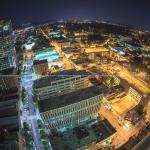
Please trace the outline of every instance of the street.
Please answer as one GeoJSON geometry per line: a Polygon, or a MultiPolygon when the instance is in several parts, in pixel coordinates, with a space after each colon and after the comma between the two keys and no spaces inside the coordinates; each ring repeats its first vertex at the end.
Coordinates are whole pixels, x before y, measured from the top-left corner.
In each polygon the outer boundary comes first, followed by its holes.
{"type": "Polygon", "coordinates": [[[22,113],[22,117],[20,118],[24,121],[22,122],[27,122],[31,128],[32,133],[34,142],[36,147],[36,150],[43,150],[43,146],[41,142],[41,139],[38,129],[37,121],[39,114],[37,114],[38,110],[37,112],[33,102],[32,91],[32,86],[33,82],[32,75],[32,59],[30,58],[28,58],[26,64],[25,63],[26,67],[26,72],[24,76],[23,78],[22,76],[22,86],[26,89],[27,97],[27,106],[26,106],[28,109],[22,113]]]}

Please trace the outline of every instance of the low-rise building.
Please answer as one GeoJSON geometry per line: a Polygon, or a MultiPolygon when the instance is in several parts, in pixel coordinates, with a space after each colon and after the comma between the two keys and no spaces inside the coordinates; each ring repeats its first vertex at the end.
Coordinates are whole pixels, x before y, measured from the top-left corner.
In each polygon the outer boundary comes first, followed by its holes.
{"type": "Polygon", "coordinates": [[[68,93],[84,88],[88,87],[89,83],[88,77],[88,73],[87,72],[82,70],[83,71],[77,71],[73,69],[69,69],[71,70],[60,71],[60,72],[53,73],[50,75],[34,81],[33,87],[35,92],[41,100],[47,98],[56,96],[61,95],[68,93]]]}
{"type": "Polygon", "coordinates": [[[45,74],[43,75],[47,74],[48,70],[48,62],[45,58],[44,60],[35,60],[33,63],[35,73],[39,75],[42,75],[45,74]]]}
{"type": "Polygon", "coordinates": [[[61,40],[63,41],[58,41],[57,44],[60,45],[58,46],[63,48],[70,47],[70,41],[68,40],[61,40]]]}

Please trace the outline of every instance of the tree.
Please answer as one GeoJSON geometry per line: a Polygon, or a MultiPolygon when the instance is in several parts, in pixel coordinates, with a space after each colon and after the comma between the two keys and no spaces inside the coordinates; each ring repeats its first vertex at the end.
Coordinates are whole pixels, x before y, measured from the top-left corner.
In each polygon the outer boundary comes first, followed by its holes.
{"type": "Polygon", "coordinates": [[[143,106],[141,105],[139,105],[136,111],[139,116],[140,116],[144,113],[143,110],[143,106]]]}
{"type": "Polygon", "coordinates": [[[29,125],[25,122],[23,122],[23,126],[25,131],[28,131],[29,129],[29,125]]]}
{"type": "Polygon", "coordinates": [[[39,128],[43,128],[43,125],[41,120],[39,118],[37,121],[39,128]]]}
{"type": "Polygon", "coordinates": [[[25,102],[26,94],[24,90],[23,90],[21,94],[21,98],[24,105],[25,102]]]}
{"type": "Polygon", "coordinates": [[[40,134],[42,139],[46,139],[47,137],[44,130],[40,130],[40,134]]]}

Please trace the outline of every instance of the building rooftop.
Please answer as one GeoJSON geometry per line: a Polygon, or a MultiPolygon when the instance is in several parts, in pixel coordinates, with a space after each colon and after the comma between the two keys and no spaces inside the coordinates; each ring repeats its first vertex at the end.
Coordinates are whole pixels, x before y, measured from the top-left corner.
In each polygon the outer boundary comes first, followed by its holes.
{"type": "Polygon", "coordinates": [[[59,96],[55,97],[51,97],[51,98],[40,101],[39,102],[39,108],[40,112],[44,112],[50,110],[52,110],[58,108],[63,107],[67,105],[73,104],[92,97],[99,95],[103,93],[104,92],[97,87],[93,86],[91,87],[90,87],[80,90],[66,94],[59,96]]]}
{"type": "Polygon", "coordinates": [[[104,52],[108,52],[109,50],[107,48],[103,47],[89,47],[91,48],[86,48],[85,51],[87,53],[93,53],[104,52]]]}
{"type": "MultiPolygon", "coordinates": [[[[11,67],[7,64],[2,61],[2,59],[0,60],[4,63],[2,65],[6,64],[7,68],[2,68],[0,70],[0,74],[6,75],[11,74],[13,74],[14,70],[15,70],[14,67],[11,67]]],[[[1,67],[1,63],[0,66],[1,67]]]]}
{"type": "Polygon", "coordinates": [[[43,60],[47,59],[48,62],[52,62],[59,59],[60,57],[60,55],[56,52],[54,48],[50,47],[51,48],[42,49],[37,51],[35,55],[35,60],[43,60]]]}
{"type": "Polygon", "coordinates": [[[78,52],[78,49],[69,47],[65,48],[62,49],[64,53],[69,54],[71,54],[75,52],[78,52]]]}
{"type": "Polygon", "coordinates": [[[84,149],[85,147],[89,149],[96,148],[96,146],[93,147],[92,143],[96,143],[94,144],[101,142],[106,139],[113,135],[116,131],[106,119],[102,120],[97,120],[96,122],[93,118],[93,120],[89,120],[85,121],[83,125],[73,128],[74,129],[67,128],[67,130],[63,132],[54,133],[52,132],[51,144],[52,144],[53,149],[62,150],[66,150],[67,148],[71,150],[82,149],[82,148],[84,149]],[[77,135],[78,134],[83,137],[81,138],[77,136],[77,135]],[[76,134],[76,129],[78,129],[79,130],[77,134],[76,134]],[[60,138],[61,135],[64,138],[60,138]],[[86,133],[84,132],[82,131],[86,131],[86,133]]]}
{"type": "Polygon", "coordinates": [[[45,60],[34,60],[33,65],[42,64],[44,63],[48,63],[47,59],[43,59],[45,60]]]}
{"type": "Polygon", "coordinates": [[[149,143],[150,139],[150,133],[144,137],[138,144],[133,147],[133,150],[149,150],[150,146],[150,141],[149,143]]]}
{"type": "Polygon", "coordinates": [[[67,78],[69,78],[69,77],[78,75],[87,76],[88,74],[87,72],[83,70],[79,71],[77,71],[74,69],[69,69],[71,70],[66,70],[54,73],[53,73],[50,75],[39,79],[34,81],[33,88],[40,88],[48,86],[52,85],[51,84],[51,82],[67,78]]]}

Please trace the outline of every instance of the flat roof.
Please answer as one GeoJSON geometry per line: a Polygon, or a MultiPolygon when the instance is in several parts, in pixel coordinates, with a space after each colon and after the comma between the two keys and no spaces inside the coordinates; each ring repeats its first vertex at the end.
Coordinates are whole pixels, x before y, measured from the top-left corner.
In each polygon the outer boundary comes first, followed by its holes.
{"type": "Polygon", "coordinates": [[[42,59],[44,60],[35,60],[33,61],[33,65],[39,64],[48,63],[47,59],[42,59]]]}
{"type": "Polygon", "coordinates": [[[90,53],[103,52],[108,52],[109,50],[107,48],[103,47],[89,47],[91,48],[86,48],[85,51],[86,53],[90,53]]]}
{"type": "MultiPolygon", "coordinates": [[[[100,142],[113,135],[116,131],[106,119],[102,120],[98,120],[98,122],[95,122],[95,120],[91,121],[93,120],[85,121],[84,123],[82,122],[83,125],[77,126],[76,128],[81,128],[80,132],[78,133],[83,135],[85,133],[81,133],[81,131],[86,131],[88,134],[89,135],[82,138],[81,139],[76,136],[75,132],[75,128],[72,129],[68,128],[68,126],[66,126],[67,130],[63,132],[60,132],[52,133],[52,141],[51,139],[53,149],[62,150],[66,150],[66,147],[71,150],[82,149],[83,147],[83,150],[85,145],[88,149],[91,149],[91,147],[96,149],[96,145],[93,146],[92,143],[99,144],[99,142],[100,142]],[[60,138],[58,135],[57,137],[57,133],[63,136],[63,138],[60,138]],[[92,125],[89,124],[93,123],[92,124],[92,125]]],[[[78,125],[75,123],[73,123],[74,126],[74,124],[78,125]]]]}
{"type": "Polygon", "coordinates": [[[64,48],[62,49],[64,53],[65,52],[67,54],[74,53],[72,52],[77,52],[78,50],[78,49],[70,47],[66,47],[68,48],[64,48]]]}
{"type": "Polygon", "coordinates": [[[44,49],[41,51],[36,52],[35,57],[36,60],[40,60],[47,59],[48,62],[52,62],[59,59],[60,57],[59,53],[56,52],[55,49],[51,48],[47,49],[44,49]]]}
{"type": "Polygon", "coordinates": [[[78,71],[74,69],[69,69],[71,70],[66,70],[54,73],[51,74],[51,75],[38,79],[34,81],[33,88],[40,88],[48,86],[50,86],[52,81],[55,81],[71,77],[72,76],[80,75],[85,76],[89,75],[88,74],[86,71],[82,70],[78,71]]]}
{"type": "Polygon", "coordinates": [[[131,110],[136,106],[137,106],[138,103],[137,103],[135,99],[131,99],[127,97],[129,96],[125,96],[121,98],[116,98],[112,100],[111,101],[111,105],[113,109],[115,109],[116,112],[120,115],[122,115],[131,110]]]}
{"type": "Polygon", "coordinates": [[[141,93],[142,91],[142,94],[148,95],[150,93],[150,89],[148,84],[143,81],[142,81],[138,79],[132,75],[128,73],[121,71],[119,72],[117,72],[117,77],[122,78],[120,79],[124,79],[131,85],[133,85],[134,89],[135,87],[137,91],[138,89],[141,93]]]}
{"type": "Polygon", "coordinates": [[[39,108],[40,112],[44,112],[49,110],[53,110],[54,109],[63,107],[67,105],[73,104],[92,97],[99,95],[103,93],[104,92],[97,87],[95,86],[91,86],[93,87],[89,87],[84,89],[69,93],[59,96],[55,97],[52,97],[48,99],[42,100],[38,102],[39,104],[39,108]]]}
{"type": "Polygon", "coordinates": [[[150,133],[144,137],[138,144],[133,147],[133,150],[149,150],[150,146],[150,133]]]}

